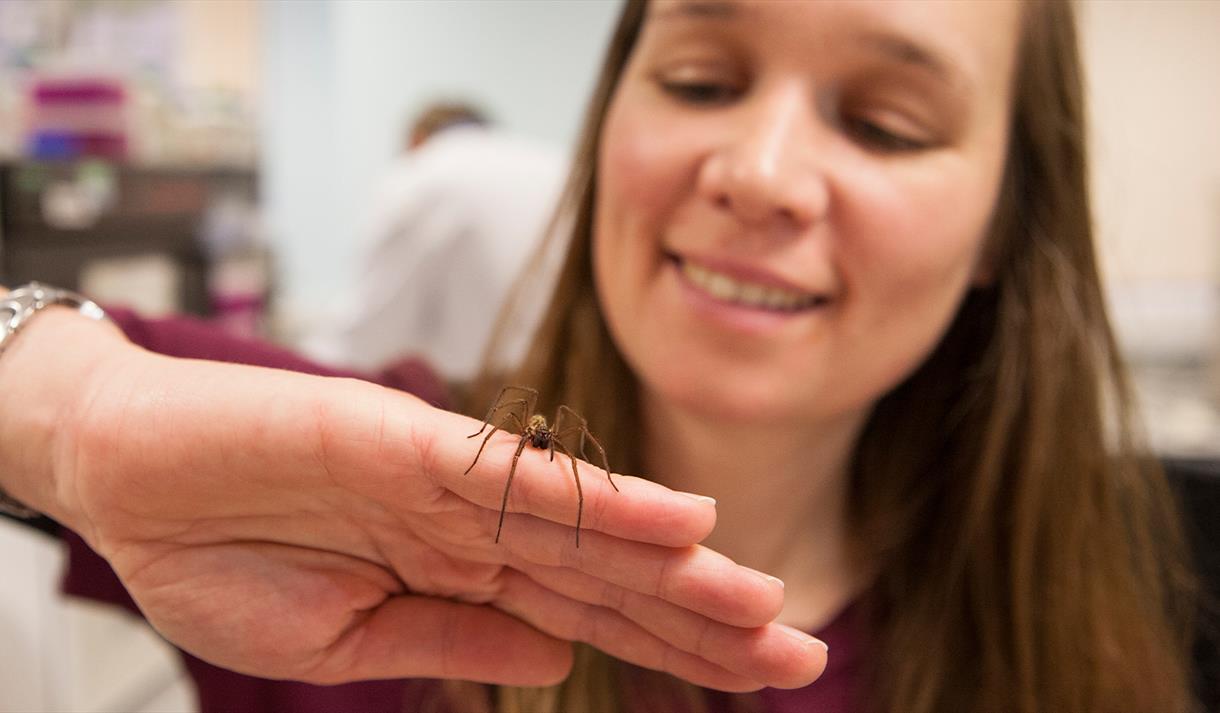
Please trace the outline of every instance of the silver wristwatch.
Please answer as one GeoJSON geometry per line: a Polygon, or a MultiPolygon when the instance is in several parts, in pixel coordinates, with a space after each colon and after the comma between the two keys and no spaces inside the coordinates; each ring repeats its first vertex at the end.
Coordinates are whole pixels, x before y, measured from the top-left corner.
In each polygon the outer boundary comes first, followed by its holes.
{"type": "MultiPolygon", "coordinates": [[[[0,356],[12,342],[18,332],[42,309],[53,306],[67,306],[88,317],[99,320],[105,319],[105,312],[95,303],[77,293],[33,282],[8,292],[0,300],[0,356]]],[[[37,518],[40,514],[10,497],[0,487],[0,512],[26,519],[37,518]]]]}

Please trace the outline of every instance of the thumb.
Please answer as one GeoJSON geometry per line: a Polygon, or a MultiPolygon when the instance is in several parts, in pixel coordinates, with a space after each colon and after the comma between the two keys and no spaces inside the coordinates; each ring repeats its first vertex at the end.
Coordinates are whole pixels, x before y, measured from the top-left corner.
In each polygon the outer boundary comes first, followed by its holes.
{"type": "Polygon", "coordinates": [[[413,677],[469,680],[488,683],[519,686],[542,686],[555,684],[567,677],[572,664],[571,644],[542,633],[518,619],[489,606],[459,603],[425,596],[404,595],[389,599],[354,624],[328,649],[326,658],[311,678],[321,683],[335,683],[343,681],[413,677]]]}

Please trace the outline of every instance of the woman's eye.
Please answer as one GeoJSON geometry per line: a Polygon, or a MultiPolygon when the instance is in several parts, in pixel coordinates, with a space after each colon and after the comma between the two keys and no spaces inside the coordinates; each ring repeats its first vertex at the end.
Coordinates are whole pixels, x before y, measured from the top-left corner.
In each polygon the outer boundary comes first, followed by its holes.
{"type": "Polygon", "coordinates": [[[741,93],[738,87],[728,83],[712,81],[672,80],[660,79],[659,83],[663,90],[668,94],[682,101],[693,104],[708,105],[714,105],[726,103],[738,97],[741,93]]]}
{"type": "Polygon", "coordinates": [[[912,152],[927,148],[928,144],[924,141],[907,136],[885,128],[872,121],[865,119],[846,119],[844,124],[850,134],[858,141],[867,147],[884,152],[912,152]]]}

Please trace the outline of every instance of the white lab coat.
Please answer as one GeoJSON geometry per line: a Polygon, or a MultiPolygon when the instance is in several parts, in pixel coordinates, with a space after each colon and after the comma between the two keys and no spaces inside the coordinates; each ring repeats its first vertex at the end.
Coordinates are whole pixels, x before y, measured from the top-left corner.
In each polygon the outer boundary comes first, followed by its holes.
{"type": "MultiPolygon", "coordinates": [[[[420,147],[396,160],[376,199],[358,285],[330,326],[305,339],[305,352],[322,361],[369,370],[410,355],[422,356],[449,381],[467,381],[475,375],[503,301],[546,231],[557,203],[568,168],[567,157],[559,149],[492,128],[461,126],[443,130],[420,147]]],[[[529,331],[536,322],[538,314],[526,317],[521,328],[529,331]]],[[[537,313],[546,305],[544,300],[537,302],[537,313]]],[[[524,340],[518,340],[517,353],[524,347],[524,340]]]]}

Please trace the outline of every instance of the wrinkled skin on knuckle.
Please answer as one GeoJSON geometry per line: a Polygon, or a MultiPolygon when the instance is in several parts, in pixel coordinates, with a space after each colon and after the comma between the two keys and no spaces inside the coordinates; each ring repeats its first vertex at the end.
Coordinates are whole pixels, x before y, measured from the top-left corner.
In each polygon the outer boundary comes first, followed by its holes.
{"type": "Polygon", "coordinates": [[[400,569],[403,582],[411,592],[449,598],[469,603],[487,603],[499,597],[504,586],[502,566],[475,561],[459,556],[452,556],[438,549],[424,548],[416,555],[411,566],[400,569]]]}
{"type": "Polygon", "coordinates": [[[398,547],[402,544],[400,538],[409,535],[418,546],[432,548],[457,557],[483,562],[498,562],[503,558],[496,556],[492,540],[495,528],[488,511],[475,505],[448,491],[440,490],[435,496],[401,505],[397,529],[386,533],[387,546],[398,547]]]}
{"type": "Polygon", "coordinates": [[[501,585],[499,578],[503,560],[502,553],[494,546],[477,508],[452,493],[445,492],[434,501],[415,505],[411,510],[398,512],[395,520],[378,528],[374,535],[379,544],[378,548],[387,565],[411,592],[482,603],[495,597],[501,585]]]}
{"type": "Polygon", "coordinates": [[[436,450],[435,425],[428,419],[402,407],[410,397],[354,380],[335,380],[305,404],[308,425],[304,434],[310,452],[305,454],[325,482],[363,501],[363,506],[391,519],[401,520],[417,512],[430,512],[445,492],[434,477],[436,450]]]}
{"type": "Polygon", "coordinates": [[[406,447],[406,456],[413,472],[434,488],[443,488],[444,475],[441,471],[437,427],[434,422],[416,418],[410,423],[402,437],[406,447]]]}
{"type": "Polygon", "coordinates": [[[625,588],[617,584],[608,581],[603,583],[603,587],[600,596],[600,605],[613,611],[622,612],[626,609],[626,605],[630,594],[625,588]]]}
{"type": "MultiPolygon", "coordinates": [[[[610,505],[609,498],[616,494],[613,490],[609,492],[594,488],[590,488],[586,485],[584,502],[583,523],[585,527],[597,528],[603,525],[607,520],[606,515],[607,509],[610,505]]],[[[581,477],[585,479],[587,472],[591,472],[605,479],[604,472],[599,468],[594,468],[587,465],[581,469],[581,477]]]]}
{"type": "MultiPolygon", "coordinates": [[[[375,463],[378,443],[378,421],[370,419],[369,414],[377,412],[375,402],[369,398],[361,382],[345,379],[325,383],[322,388],[311,394],[301,406],[306,412],[308,423],[306,435],[315,463],[336,486],[359,490],[364,484],[363,480],[371,464],[375,463]]],[[[290,428],[294,416],[289,415],[286,422],[290,428]]]]}

